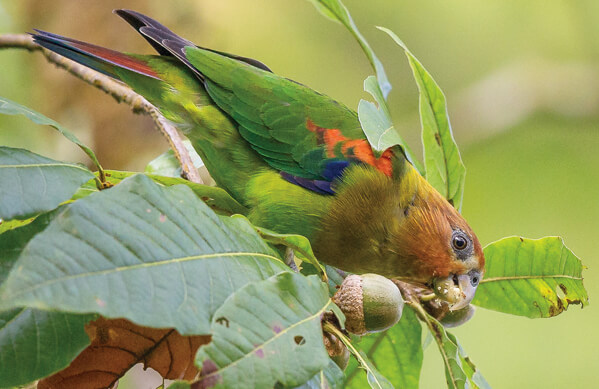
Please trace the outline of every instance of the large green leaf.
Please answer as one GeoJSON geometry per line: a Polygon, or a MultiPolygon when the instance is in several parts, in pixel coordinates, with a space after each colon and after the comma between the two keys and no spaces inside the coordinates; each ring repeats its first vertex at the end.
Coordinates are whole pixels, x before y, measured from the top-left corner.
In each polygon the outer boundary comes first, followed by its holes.
{"type": "Polygon", "coordinates": [[[305,277],[296,273],[282,273],[263,281],[249,284],[232,295],[215,313],[211,328],[212,342],[200,348],[196,358],[196,365],[202,369],[198,387],[247,388],[271,388],[277,383],[287,386],[301,385],[327,366],[330,360],[324,347],[321,326],[321,315],[329,309],[333,303],[329,297],[326,285],[315,276],[305,277]]]}
{"type": "Polygon", "coordinates": [[[194,183],[181,178],[167,177],[156,175],[148,175],[153,181],[166,186],[181,185],[186,185],[210,207],[215,211],[230,214],[238,214],[247,215],[248,209],[235,200],[231,195],[221,188],[194,183]]]}
{"type": "MultiPolygon", "coordinates": [[[[369,335],[362,338],[356,346],[366,354],[379,372],[385,376],[395,387],[404,389],[419,388],[420,371],[422,366],[423,356],[421,341],[422,328],[414,312],[410,309],[404,309],[401,320],[392,328],[383,332],[369,335]]],[[[346,388],[362,388],[367,385],[366,375],[360,374],[357,362],[352,361],[346,370],[346,388]]]]}
{"type": "Polygon", "coordinates": [[[413,158],[413,154],[407,144],[401,137],[399,133],[394,127],[388,107],[374,76],[368,76],[364,82],[364,90],[373,96],[377,104],[364,100],[360,100],[358,107],[358,115],[361,126],[370,144],[377,152],[381,153],[391,146],[400,145],[409,161],[413,163],[420,172],[422,170],[417,161],[413,158]]]}
{"type": "MultiPolygon", "coordinates": [[[[186,185],[210,207],[216,212],[229,215],[234,214],[238,214],[247,215],[249,211],[224,190],[222,188],[194,183],[179,177],[170,177],[152,174],[144,174],[156,182],[165,186],[186,185]]],[[[107,180],[115,184],[127,178],[139,173],[134,172],[107,170],[106,172],[107,180]]]]}
{"type": "Polygon", "coordinates": [[[15,115],[23,115],[35,123],[43,125],[49,125],[59,132],[66,138],[81,148],[89,157],[100,172],[102,172],[102,168],[96,156],[92,150],[81,142],[74,134],[67,130],[55,121],[29,108],[12,101],[4,97],[0,97],[0,114],[15,115]]]}
{"type": "MultiPolygon", "coordinates": [[[[105,170],[106,181],[112,185],[116,185],[126,178],[139,174],[143,174],[150,178],[155,182],[164,186],[185,185],[187,186],[208,205],[211,209],[220,214],[227,215],[238,214],[247,215],[248,209],[238,202],[224,190],[217,187],[195,183],[179,177],[171,177],[152,174],[125,171],[105,170]]],[[[76,200],[87,196],[98,191],[94,181],[90,181],[78,189],[72,199],[76,200]]]]}
{"type": "Polygon", "coordinates": [[[509,237],[487,245],[484,250],[486,262],[484,276],[472,303],[482,307],[529,318],[550,317],[557,315],[567,309],[570,304],[580,304],[584,306],[588,304],[588,295],[583,284],[582,271],[584,267],[581,262],[566,246],[560,237],[547,237],[536,240],[517,237],[509,237]]]}
{"type": "Polygon", "coordinates": [[[94,194],[70,204],[51,221],[44,231],[33,238],[19,257],[15,269],[0,288],[0,310],[24,306],[43,309],[55,309],[73,312],[96,312],[110,318],[123,317],[142,325],[153,327],[173,327],[183,334],[209,334],[212,315],[230,294],[250,282],[264,279],[288,269],[246,220],[215,215],[187,186],[161,187],[145,176],[139,175],[130,178],[113,188],[94,194]]]}
{"type": "Polygon", "coordinates": [[[381,152],[394,145],[398,144],[403,146],[404,143],[396,129],[394,128],[388,108],[381,93],[376,83],[376,77],[370,76],[364,80],[364,90],[372,95],[377,104],[364,100],[360,100],[358,107],[358,114],[361,126],[369,142],[375,150],[381,152]]]}
{"type": "Polygon", "coordinates": [[[0,285],[2,284],[28,242],[37,234],[44,230],[55,215],[60,211],[56,210],[45,214],[41,215],[32,222],[18,228],[12,229],[0,234],[0,285]]]}
{"type": "Polygon", "coordinates": [[[304,384],[300,386],[294,389],[340,389],[344,387],[343,384],[344,373],[334,361],[330,360],[328,364],[323,370],[319,372],[304,384]]]}
{"type": "Polygon", "coordinates": [[[328,281],[325,268],[314,255],[311,245],[308,239],[302,235],[292,234],[280,234],[270,230],[260,227],[255,227],[256,230],[260,235],[264,239],[268,242],[275,245],[282,245],[291,249],[292,249],[299,259],[310,264],[315,267],[318,273],[324,280],[328,281]]]}
{"type": "Polygon", "coordinates": [[[69,199],[82,184],[94,177],[93,173],[83,166],[54,160],[33,153],[27,150],[0,146],[0,219],[9,220],[16,218],[25,219],[36,214],[54,209],[62,202],[69,199]]]}
{"type": "Polygon", "coordinates": [[[471,360],[460,346],[455,336],[447,332],[441,323],[438,322],[435,318],[428,314],[416,299],[413,297],[407,302],[414,311],[420,320],[425,323],[437,345],[440,352],[445,369],[446,382],[449,389],[481,388],[486,389],[488,385],[471,360]]]}
{"type": "Polygon", "coordinates": [[[422,127],[422,138],[424,150],[424,159],[426,171],[426,179],[459,210],[462,203],[466,170],[461,158],[458,148],[453,136],[447,111],[446,100],[442,91],[430,74],[409,50],[405,44],[390,30],[383,27],[377,27],[385,32],[404,50],[414,75],[420,94],[419,104],[422,127]]]}
{"type": "MultiPolygon", "coordinates": [[[[64,368],[71,362],[80,351],[89,344],[89,340],[83,329],[83,325],[94,317],[90,315],[75,315],[59,312],[48,312],[27,308],[16,308],[0,312],[0,371],[0,387],[25,384],[46,376],[64,368]]],[[[0,234],[0,285],[4,281],[24,248],[31,239],[46,228],[54,216],[60,213],[64,206],[49,213],[41,215],[29,224],[0,234]]]]}
{"type": "Polygon", "coordinates": [[[384,376],[380,373],[372,363],[364,351],[360,351],[358,355],[353,354],[358,360],[361,367],[366,370],[367,376],[367,381],[369,386],[374,389],[393,389],[394,387],[392,383],[384,376]]]}
{"type": "Polygon", "coordinates": [[[345,26],[358,42],[366,55],[375,71],[379,89],[382,96],[386,99],[391,89],[391,85],[389,82],[383,66],[364,37],[359,31],[347,9],[340,0],[308,0],[325,16],[331,20],[338,22],[345,26]]]}
{"type": "Polygon", "coordinates": [[[6,311],[0,312],[0,387],[7,387],[26,384],[49,375],[66,367],[91,342],[84,330],[84,324],[93,319],[93,315],[76,315],[59,312],[48,312],[26,308],[16,308],[6,311]]]}

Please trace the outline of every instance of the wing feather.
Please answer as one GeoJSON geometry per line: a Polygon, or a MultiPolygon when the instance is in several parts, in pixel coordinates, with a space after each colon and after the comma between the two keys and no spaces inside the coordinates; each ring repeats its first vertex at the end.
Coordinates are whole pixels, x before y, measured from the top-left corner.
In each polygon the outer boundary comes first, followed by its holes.
{"type": "Polygon", "coordinates": [[[335,181],[350,164],[369,164],[391,176],[389,155],[375,156],[363,133],[356,112],[340,103],[297,82],[275,75],[263,64],[255,60],[199,47],[178,36],[158,22],[134,11],[120,10],[116,12],[138,30],[160,54],[174,56],[191,69],[203,82],[206,90],[216,105],[236,122],[240,134],[264,161],[289,181],[319,193],[333,193],[335,181]]]}

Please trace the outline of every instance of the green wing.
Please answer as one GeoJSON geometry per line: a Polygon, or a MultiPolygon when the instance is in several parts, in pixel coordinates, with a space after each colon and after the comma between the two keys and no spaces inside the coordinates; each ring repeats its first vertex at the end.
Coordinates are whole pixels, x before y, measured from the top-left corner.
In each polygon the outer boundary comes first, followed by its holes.
{"type": "Polygon", "coordinates": [[[342,173],[345,168],[353,163],[364,163],[372,165],[387,175],[391,175],[391,151],[376,158],[363,133],[356,113],[332,99],[295,82],[271,73],[266,66],[254,60],[198,47],[177,35],[156,21],[135,11],[119,10],[116,12],[133,26],[163,55],[172,55],[189,67],[204,83],[206,90],[217,106],[233,120],[241,136],[269,166],[281,172],[282,176],[292,182],[317,192],[334,193],[331,185],[342,173]]]}
{"type": "Polygon", "coordinates": [[[206,89],[217,105],[231,117],[238,125],[239,132],[262,157],[272,167],[292,175],[308,179],[327,179],[325,171],[328,164],[337,161],[349,161],[348,157],[342,154],[340,141],[365,139],[356,113],[338,102],[298,83],[246,64],[199,48],[186,47],[187,60],[204,76],[206,89]],[[336,152],[326,153],[332,146],[338,146],[336,152]]]}

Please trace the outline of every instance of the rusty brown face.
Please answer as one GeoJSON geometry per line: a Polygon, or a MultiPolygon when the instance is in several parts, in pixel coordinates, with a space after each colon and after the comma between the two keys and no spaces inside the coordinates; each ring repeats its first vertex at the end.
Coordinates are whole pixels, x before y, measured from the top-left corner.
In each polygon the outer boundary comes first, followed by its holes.
{"type": "Polygon", "coordinates": [[[484,255],[477,237],[462,216],[436,191],[426,181],[422,180],[409,207],[396,235],[397,240],[396,245],[404,248],[401,262],[412,265],[410,271],[402,277],[425,284],[430,287],[439,298],[447,302],[453,311],[466,307],[473,298],[484,271],[484,255]]]}

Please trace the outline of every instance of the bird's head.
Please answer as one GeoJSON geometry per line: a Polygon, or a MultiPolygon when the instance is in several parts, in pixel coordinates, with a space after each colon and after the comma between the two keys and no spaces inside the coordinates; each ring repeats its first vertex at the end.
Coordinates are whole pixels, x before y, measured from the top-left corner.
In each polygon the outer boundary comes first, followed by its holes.
{"type": "Polygon", "coordinates": [[[393,235],[393,245],[402,248],[398,259],[403,263],[401,279],[424,284],[431,288],[438,297],[449,304],[452,311],[466,307],[473,298],[484,271],[484,255],[479,241],[469,225],[450,203],[441,196],[430,184],[418,176],[415,192],[402,208],[397,230],[393,235]]]}

